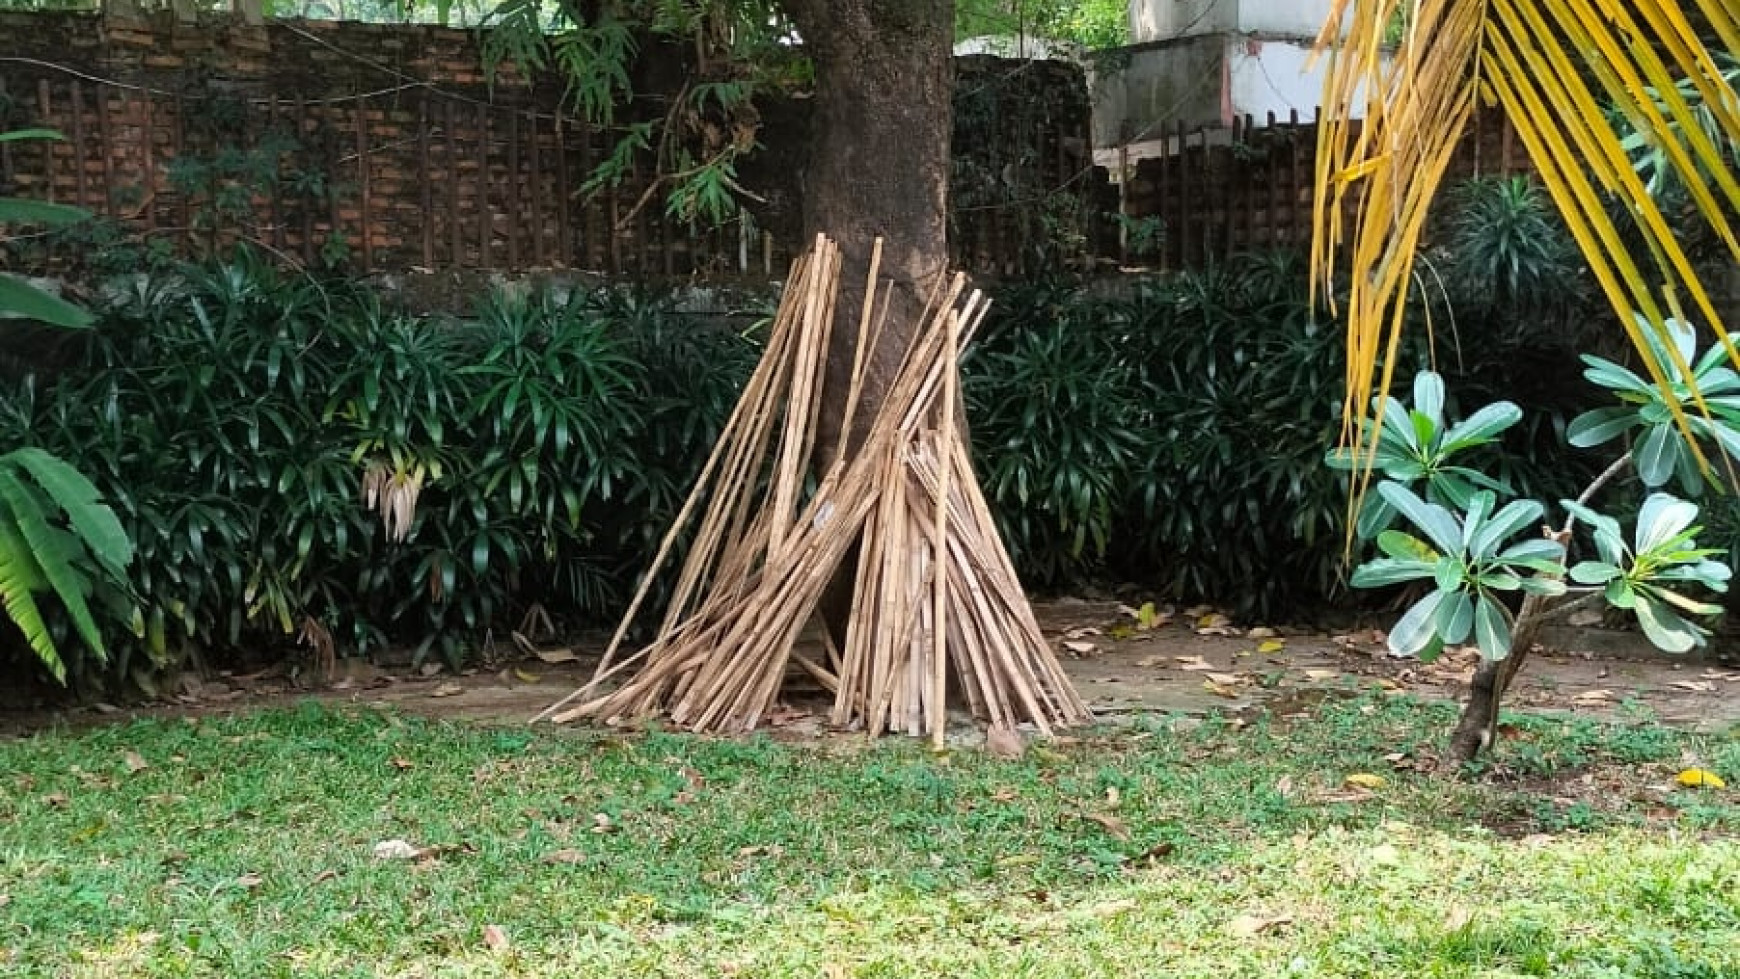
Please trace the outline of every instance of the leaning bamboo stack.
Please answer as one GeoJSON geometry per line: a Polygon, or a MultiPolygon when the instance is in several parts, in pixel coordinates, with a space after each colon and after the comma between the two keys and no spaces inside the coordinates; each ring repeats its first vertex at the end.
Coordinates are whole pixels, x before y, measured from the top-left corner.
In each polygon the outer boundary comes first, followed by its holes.
{"type": "MultiPolygon", "coordinates": [[[[675,724],[698,731],[751,731],[775,709],[788,674],[799,670],[834,695],[831,723],[876,734],[892,731],[944,739],[951,680],[971,714],[995,728],[1030,723],[1043,734],[1090,718],[1038,627],[972,472],[969,453],[955,419],[959,351],[983,318],[989,303],[958,275],[932,295],[904,359],[858,450],[818,471],[815,458],[818,421],[824,391],[825,357],[836,312],[842,258],[835,243],[819,235],[813,248],[795,263],[765,353],[590,683],[539,715],[561,723],[582,719],[612,721],[664,714],[675,724]],[[855,543],[858,557],[844,643],[812,658],[797,652],[796,643],[855,543]],[[616,656],[655,576],[690,531],[692,540],[661,624],[650,643],[629,657],[616,656]],[[615,690],[605,684],[633,669],[615,690]],[[819,479],[806,497],[806,481],[813,472],[819,479]]],[[[863,355],[888,327],[890,286],[879,281],[881,242],[876,242],[860,314],[844,429],[851,432],[866,368],[863,355]]]]}

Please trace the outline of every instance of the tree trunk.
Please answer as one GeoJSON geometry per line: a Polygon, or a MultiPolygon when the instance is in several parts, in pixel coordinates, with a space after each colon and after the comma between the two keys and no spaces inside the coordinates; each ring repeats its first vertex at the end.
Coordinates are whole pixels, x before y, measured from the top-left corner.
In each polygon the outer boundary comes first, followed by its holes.
{"type": "Polygon", "coordinates": [[[1503,697],[1537,641],[1551,607],[1548,599],[1532,594],[1526,596],[1519,611],[1509,653],[1503,660],[1482,660],[1472,680],[1470,695],[1450,741],[1447,760],[1457,767],[1471,761],[1496,741],[1499,712],[1503,697]]]}
{"type": "MultiPolygon", "coordinates": [[[[816,71],[816,90],[809,154],[802,181],[806,241],[825,233],[842,248],[843,272],[827,357],[816,450],[823,466],[859,447],[918,327],[923,306],[934,284],[948,271],[948,197],[953,119],[953,0],[783,0],[816,71]],[[864,357],[865,376],[849,433],[843,430],[870,254],[875,238],[884,238],[881,272],[895,282],[886,325],[864,357]]],[[[854,548],[824,594],[819,611],[835,642],[843,647],[857,560],[854,548]]]]}
{"type": "Polygon", "coordinates": [[[784,0],[817,74],[810,156],[802,181],[806,238],[822,232],[839,242],[845,263],[824,386],[818,448],[822,461],[853,450],[863,437],[918,323],[918,314],[932,286],[948,269],[947,207],[953,115],[953,0],[784,0]],[[888,327],[867,354],[865,383],[850,434],[842,431],[870,249],[877,236],[885,238],[882,271],[896,282],[888,327]]]}

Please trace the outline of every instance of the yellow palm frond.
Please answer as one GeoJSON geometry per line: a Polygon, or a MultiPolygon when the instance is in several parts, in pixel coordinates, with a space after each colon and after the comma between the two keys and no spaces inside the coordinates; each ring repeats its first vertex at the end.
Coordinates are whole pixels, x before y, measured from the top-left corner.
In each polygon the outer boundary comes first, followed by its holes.
{"type": "MultiPolygon", "coordinates": [[[[1404,303],[1431,203],[1444,183],[1451,155],[1479,103],[1502,106],[1601,287],[1635,345],[1645,344],[1644,328],[1666,333],[1666,318],[1701,319],[1740,361],[1709,294],[1622,142],[1612,117],[1623,116],[1649,143],[1684,187],[1696,213],[1740,263],[1740,246],[1730,216],[1740,212],[1740,183],[1725,158],[1724,145],[1740,145],[1740,98],[1720,70],[1699,29],[1740,53],[1735,0],[1337,0],[1317,46],[1329,59],[1319,142],[1313,264],[1319,286],[1333,288],[1338,268],[1347,267],[1348,340],[1344,440],[1352,444],[1378,427],[1362,423],[1375,392],[1389,389],[1404,322],[1404,303]],[[1408,15],[1404,37],[1392,50],[1385,29],[1401,11],[1408,15]],[[1606,204],[1617,199],[1634,228],[1628,240],[1606,204]],[[1703,107],[1697,122],[1690,97],[1703,107]]],[[[1646,356],[1643,362],[1657,383],[1668,383],[1662,367],[1646,356]]]]}

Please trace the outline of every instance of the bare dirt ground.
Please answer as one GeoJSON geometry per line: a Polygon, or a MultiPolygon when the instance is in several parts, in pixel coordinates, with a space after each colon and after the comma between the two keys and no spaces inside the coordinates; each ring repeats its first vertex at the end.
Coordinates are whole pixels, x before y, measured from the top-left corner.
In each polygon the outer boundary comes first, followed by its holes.
{"type": "MultiPolygon", "coordinates": [[[[1211,610],[1195,609],[1149,620],[1147,628],[1116,602],[1045,603],[1035,609],[1083,698],[1107,720],[1139,713],[1200,715],[1306,702],[1326,692],[1385,691],[1438,699],[1461,699],[1478,657],[1474,650],[1453,650],[1432,665],[1392,658],[1383,649],[1382,634],[1372,630],[1337,635],[1233,626],[1211,610]]],[[[225,714],[308,699],[383,705],[421,715],[496,723],[520,724],[589,679],[601,641],[562,646],[539,644],[543,659],[519,651],[461,676],[433,670],[383,670],[362,662],[343,662],[333,683],[318,687],[301,684],[283,670],[183,680],[179,692],[159,703],[132,706],[96,705],[68,710],[0,711],[0,736],[54,726],[102,724],[139,717],[225,714]]],[[[1675,726],[1717,732],[1740,726],[1740,670],[1655,654],[1628,634],[1559,632],[1553,645],[1532,657],[1506,703],[1513,709],[1580,714],[1618,720],[1652,719],[1675,726]]],[[[823,733],[823,699],[794,679],[790,708],[773,719],[773,726],[797,736],[823,733]]]]}

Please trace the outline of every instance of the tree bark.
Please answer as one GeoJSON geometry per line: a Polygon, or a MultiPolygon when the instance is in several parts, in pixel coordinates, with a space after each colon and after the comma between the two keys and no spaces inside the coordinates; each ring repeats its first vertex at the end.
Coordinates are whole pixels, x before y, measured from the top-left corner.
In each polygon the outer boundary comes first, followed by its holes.
{"type": "Polygon", "coordinates": [[[1448,751],[1448,759],[1456,768],[1471,761],[1496,740],[1499,710],[1503,697],[1537,641],[1547,613],[1546,599],[1532,594],[1526,597],[1519,612],[1509,654],[1503,660],[1482,660],[1471,682],[1470,695],[1451,738],[1448,751]]]}
{"type": "Polygon", "coordinates": [[[826,464],[840,452],[851,453],[863,437],[919,323],[918,314],[933,284],[948,270],[947,207],[953,115],[953,0],[784,0],[817,76],[810,154],[802,180],[806,239],[823,232],[838,242],[845,262],[835,324],[829,345],[817,456],[826,464]],[[865,382],[850,432],[842,432],[863,297],[862,289],[874,238],[884,238],[883,272],[894,279],[893,307],[885,330],[865,357],[865,382]]]}
{"type": "MultiPolygon", "coordinates": [[[[783,0],[815,69],[816,87],[809,155],[801,180],[806,241],[825,233],[842,248],[843,272],[825,368],[816,450],[822,468],[860,446],[919,326],[923,305],[949,264],[947,233],[953,109],[953,0],[783,0]],[[843,432],[870,254],[876,237],[884,239],[881,273],[894,282],[886,325],[864,356],[864,378],[850,430],[843,432]]],[[[858,555],[854,547],[822,597],[820,615],[835,641],[843,648],[858,555]]]]}

